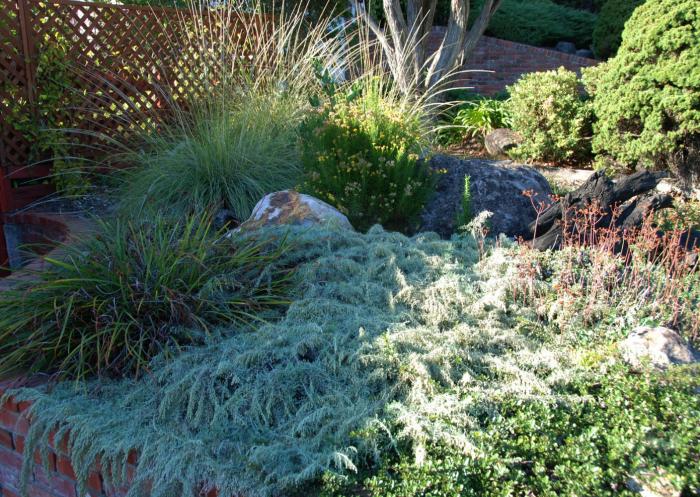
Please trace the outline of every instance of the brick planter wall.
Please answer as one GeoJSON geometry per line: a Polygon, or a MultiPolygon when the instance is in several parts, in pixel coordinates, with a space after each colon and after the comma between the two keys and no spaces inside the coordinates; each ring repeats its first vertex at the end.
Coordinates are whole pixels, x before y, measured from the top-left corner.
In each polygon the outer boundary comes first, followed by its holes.
{"type": "MultiPolygon", "coordinates": [[[[465,67],[466,70],[493,71],[467,73],[460,78],[456,86],[463,86],[472,88],[474,92],[486,95],[492,95],[505,90],[506,86],[515,83],[523,74],[556,69],[562,66],[570,70],[580,73],[581,68],[597,65],[599,61],[568,54],[549,49],[536,47],[485,36],[481,38],[471,59],[465,67]]],[[[429,43],[432,50],[436,50],[444,34],[445,28],[437,27],[431,36],[429,43]]]]}
{"type": "MultiPolygon", "coordinates": [[[[43,466],[42,458],[38,451],[33,455],[35,463],[27,486],[28,497],[123,497],[129,488],[114,488],[107,486],[97,462],[89,476],[87,484],[87,493],[79,496],[75,472],[71,464],[66,443],[50,439],[49,468],[48,474],[43,466]]],[[[26,413],[31,404],[24,402],[16,402],[11,399],[0,405],[0,497],[20,497],[20,477],[23,463],[24,441],[31,423],[26,413]]],[[[135,474],[138,455],[135,451],[129,454],[127,466],[127,476],[135,474]]],[[[216,490],[201,490],[193,489],[192,497],[219,497],[216,490]]],[[[13,388],[12,381],[0,381],[0,397],[9,389],[13,388]]]]}
{"type": "MultiPolygon", "coordinates": [[[[8,400],[0,406],[0,497],[20,497],[19,484],[23,458],[24,442],[30,423],[26,413],[29,404],[8,400]]],[[[45,472],[39,453],[33,454],[36,464],[29,479],[28,492],[29,497],[78,497],[75,474],[63,444],[52,444],[53,448],[49,455],[49,473],[45,472]]],[[[89,497],[118,497],[126,492],[122,489],[118,490],[104,489],[101,475],[96,471],[90,474],[88,482],[89,497]]],[[[1,382],[0,387],[0,396],[10,387],[9,382],[1,382]]]]}

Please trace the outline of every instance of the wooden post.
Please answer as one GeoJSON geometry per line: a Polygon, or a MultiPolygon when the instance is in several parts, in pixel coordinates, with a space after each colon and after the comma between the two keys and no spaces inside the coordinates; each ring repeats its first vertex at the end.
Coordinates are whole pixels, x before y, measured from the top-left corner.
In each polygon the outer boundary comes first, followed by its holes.
{"type": "Polygon", "coordinates": [[[10,272],[6,270],[9,268],[9,258],[7,250],[6,242],[4,234],[4,225],[0,214],[0,277],[6,276],[10,272]]]}
{"type": "Polygon", "coordinates": [[[36,110],[33,106],[35,102],[36,91],[35,82],[35,65],[34,54],[35,48],[32,42],[32,36],[33,32],[31,22],[29,7],[27,0],[17,0],[18,10],[19,32],[20,33],[26,81],[26,96],[32,107],[33,113],[36,114],[36,110]]]}

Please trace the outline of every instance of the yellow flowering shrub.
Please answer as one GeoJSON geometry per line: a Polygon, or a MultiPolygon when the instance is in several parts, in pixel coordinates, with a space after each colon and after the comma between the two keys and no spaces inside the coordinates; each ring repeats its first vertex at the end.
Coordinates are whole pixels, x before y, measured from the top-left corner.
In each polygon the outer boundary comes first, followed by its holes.
{"type": "Polygon", "coordinates": [[[423,156],[422,129],[420,116],[369,86],[355,99],[335,100],[319,109],[303,124],[301,136],[302,160],[305,172],[303,190],[331,204],[348,217],[354,227],[364,231],[376,223],[392,230],[411,231],[414,227],[421,210],[434,188],[433,174],[423,156]]]}

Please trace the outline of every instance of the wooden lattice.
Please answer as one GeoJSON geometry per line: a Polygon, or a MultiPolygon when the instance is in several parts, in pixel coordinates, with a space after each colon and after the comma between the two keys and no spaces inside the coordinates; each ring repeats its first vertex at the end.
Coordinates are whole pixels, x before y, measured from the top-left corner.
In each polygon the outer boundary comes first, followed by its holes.
{"type": "MultiPolygon", "coordinates": [[[[41,65],[51,50],[65,55],[71,78],[60,107],[48,110],[53,118],[60,115],[59,126],[82,131],[74,134],[82,144],[95,140],[95,135],[123,134],[163,111],[167,113],[175,103],[183,107],[193,98],[206,94],[232,60],[250,62],[246,43],[254,25],[264,17],[236,16],[228,17],[205,11],[194,14],[186,10],[92,3],[69,0],[11,0],[0,7],[0,67],[3,83],[0,87],[1,113],[8,116],[13,105],[16,113],[19,104],[25,115],[35,113],[42,119],[42,87],[52,75],[43,74],[41,65]]],[[[46,157],[31,144],[32,138],[5,119],[2,126],[0,153],[3,170],[5,198],[1,211],[17,208],[48,191],[49,185],[37,180],[48,173],[46,157]],[[44,165],[26,167],[44,159],[44,165]]],[[[82,155],[98,147],[83,148],[82,155]]]]}

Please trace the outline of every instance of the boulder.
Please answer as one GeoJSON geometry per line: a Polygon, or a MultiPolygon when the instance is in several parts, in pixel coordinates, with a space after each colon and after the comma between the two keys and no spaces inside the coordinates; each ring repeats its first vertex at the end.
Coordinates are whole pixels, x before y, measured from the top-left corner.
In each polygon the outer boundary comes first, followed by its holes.
{"type": "Polygon", "coordinates": [[[626,482],[627,489],[637,494],[641,497],[680,497],[681,493],[674,486],[665,471],[659,469],[655,472],[642,472],[635,476],[629,477],[626,482]]]}
{"type": "Polygon", "coordinates": [[[659,327],[639,326],[627,338],[617,345],[626,363],[637,368],[647,361],[654,367],[658,369],[664,369],[674,364],[688,364],[698,361],[698,355],[683,339],[677,332],[665,327],[659,327]]]}
{"type": "Polygon", "coordinates": [[[575,54],[579,57],[587,58],[592,59],[595,57],[593,52],[591,50],[587,49],[578,49],[580,50],[576,50],[575,54]]]}
{"type": "Polygon", "coordinates": [[[519,145],[522,141],[522,137],[514,131],[506,128],[497,128],[487,134],[484,138],[485,147],[490,156],[497,158],[507,158],[507,152],[519,145]]]}
{"type": "Polygon", "coordinates": [[[317,225],[335,225],[348,229],[353,229],[347,217],[328,204],[314,197],[290,190],[286,190],[268,194],[256,204],[251,215],[239,228],[243,230],[260,228],[265,226],[286,225],[310,226],[317,225]]]}
{"type": "Polygon", "coordinates": [[[575,44],[570,42],[563,41],[557,43],[554,48],[557,51],[569,54],[576,54],[577,49],[576,48],[575,44]]]}
{"type": "Polygon", "coordinates": [[[536,218],[537,214],[529,198],[523,195],[523,191],[531,191],[533,195],[532,201],[549,203],[552,192],[547,180],[535,169],[508,161],[502,161],[482,159],[461,159],[457,157],[445,155],[436,155],[431,160],[431,167],[440,172],[436,193],[428,203],[422,214],[421,231],[434,231],[444,237],[448,237],[455,232],[457,214],[460,209],[464,190],[464,176],[470,176],[471,212],[473,217],[484,211],[489,211],[493,213],[490,219],[490,234],[495,235],[503,233],[509,236],[516,236],[523,232],[536,218]]]}

